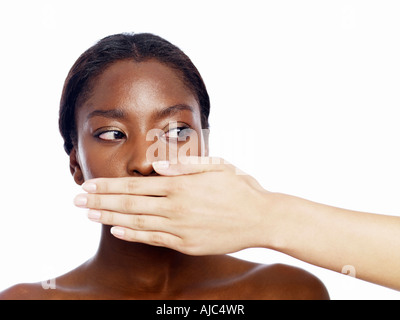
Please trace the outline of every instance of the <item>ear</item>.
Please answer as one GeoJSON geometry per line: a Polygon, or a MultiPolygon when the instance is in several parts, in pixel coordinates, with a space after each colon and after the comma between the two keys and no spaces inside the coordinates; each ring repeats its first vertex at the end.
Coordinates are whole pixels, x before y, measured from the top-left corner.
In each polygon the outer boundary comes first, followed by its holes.
{"type": "Polygon", "coordinates": [[[73,177],[75,181],[78,185],[82,185],[84,181],[84,179],[80,164],[76,150],[75,146],[70,153],[70,170],[73,177]]]}

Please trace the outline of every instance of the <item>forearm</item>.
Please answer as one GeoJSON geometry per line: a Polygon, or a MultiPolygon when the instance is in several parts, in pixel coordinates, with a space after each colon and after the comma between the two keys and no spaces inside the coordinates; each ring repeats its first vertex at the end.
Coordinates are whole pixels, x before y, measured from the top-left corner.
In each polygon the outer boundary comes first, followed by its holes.
{"type": "Polygon", "coordinates": [[[389,216],[358,212],[337,208],[282,194],[273,194],[275,206],[270,219],[274,219],[273,226],[271,233],[274,239],[267,238],[269,242],[266,246],[312,264],[336,271],[341,273],[343,266],[352,266],[356,277],[374,283],[400,290],[400,218],[393,216],[389,216]]]}
{"type": "Polygon", "coordinates": [[[400,290],[400,218],[352,211],[332,207],[287,195],[267,192],[250,176],[238,175],[236,168],[231,165],[212,165],[195,164],[182,167],[169,167],[163,169],[157,168],[159,174],[168,175],[168,170],[173,169],[172,176],[159,177],[98,179],[90,181],[85,191],[92,193],[77,196],[84,199],[85,207],[92,210],[90,218],[95,210],[95,221],[114,226],[114,235],[120,239],[168,247],[186,254],[199,255],[231,253],[248,247],[266,247],[285,253],[307,262],[339,272],[346,266],[353,268],[356,277],[375,283],[400,290]],[[90,184],[95,184],[95,188],[88,188],[90,184]]]}

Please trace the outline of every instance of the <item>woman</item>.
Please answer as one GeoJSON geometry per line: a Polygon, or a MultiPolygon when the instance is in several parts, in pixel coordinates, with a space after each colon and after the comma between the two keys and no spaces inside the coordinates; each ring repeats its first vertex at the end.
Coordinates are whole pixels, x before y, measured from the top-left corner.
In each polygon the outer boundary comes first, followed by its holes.
{"type": "MultiPolygon", "coordinates": [[[[70,169],[76,183],[80,185],[91,178],[132,177],[139,179],[161,179],[153,169],[152,162],[156,160],[175,160],[182,147],[194,156],[206,156],[208,152],[207,140],[202,131],[208,128],[209,100],[205,86],[199,73],[188,57],[176,47],[159,37],[151,34],[120,34],[104,38],[84,53],[73,66],[65,82],[60,108],[60,129],[65,142],[64,147],[70,158],[70,169]]],[[[311,274],[297,268],[283,265],[262,265],[240,260],[224,255],[193,257],[170,249],[121,240],[113,236],[108,225],[103,225],[99,248],[94,257],[72,271],[56,279],[54,290],[45,290],[41,283],[17,285],[0,294],[1,299],[328,299],[328,294],[323,284],[311,274]]],[[[134,207],[145,215],[156,208],[139,196],[120,197],[119,202],[124,208],[134,207]]],[[[160,212],[169,206],[165,196],[172,189],[184,189],[184,185],[175,184],[160,188],[152,197],[158,200],[157,208],[160,212]]],[[[96,198],[81,195],[75,200],[78,206],[91,208],[96,198]]],[[[105,196],[98,205],[107,211],[108,201],[105,196]]],[[[90,219],[99,219],[99,211],[89,211],[90,219]]],[[[135,180],[129,180],[126,188],[134,188],[135,180]]]]}

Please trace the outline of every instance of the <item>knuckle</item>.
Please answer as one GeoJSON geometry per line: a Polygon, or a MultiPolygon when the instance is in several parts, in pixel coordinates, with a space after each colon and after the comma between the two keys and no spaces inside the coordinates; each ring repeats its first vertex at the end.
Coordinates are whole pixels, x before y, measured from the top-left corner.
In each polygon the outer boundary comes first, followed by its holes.
{"type": "Polygon", "coordinates": [[[150,242],[155,245],[163,245],[164,243],[164,239],[162,235],[158,233],[152,233],[150,236],[150,242]]]}
{"type": "Polygon", "coordinates": [[[160,184],[160,191],[162,194],[169,195],[172,193],[173,188],[171,188],[171,181],[173,181],[173,179],[168,179],[168,182],[166,178],[170,178],[168,177],[164,177],[163,179],[163,183],[160,184]]]}
{"type": "Polygon", "coordinates": [[[208,251],[211,249],[207,248],[207,247],[204,241],[192,241],[186,243],[186,249],[188,253],[188,254],[196,256],[203,255],[210,252],[208,251]]]}
{"type": "Polygon", "coordinates": [[[151,213],[168,213],[168,208],[171,203],[171,199],[170,199],[166,197],[159,197],[157,200],[148,205],[149,210],[153,212],[151,213]]]}
{"type": "Polygon", "coordinates": [[[177,245],[177,250],[181,252],[186,254],[195,256],[196,255],[200,255],[201,253],[199,246],[189,243],[183,239],[179,245],[177,245]]]}
{"type": "Polygon", "coordinates": [[[109,188],[108,185],[107,180],[100,178],[96,180],[96,184],[97,186],[98,192],[104,193],[108,193],[109,188]]]}
{"type": "Polygon", "coordinates": [[[98,209],[100,209],[102,205],[102,202],[101,197],[95,194],[91,194],[89,195],[88,196],[88,207],[98,209]]]}
{"type": "Polygon", "coordinates": [[[169,191],[171,191],[174,193],[180,193],[185,190],[187,186],[186,181],[186,180],[179,176],[175,177],[171,180],[170,183],[168,187],[169,191]]]}
{"type": "Polygon", "coordinates": [[[136,184],[134,180],[132,179],[128,179],[126,183],[126,193],[131,194],[133,194],[135,192],[136,184]]]}
{"type": "Polygon", "coordinates": [[[135,202],[133,198],[134,197],[129,196],[125,196],[122,200],[121,206],[123,211],[127,213],[131,211],[134,206],[135,202]]]}
{"type": "Polygon", "coordinates": [[[168,207],[166,209],[169,215],[172,216],[178,216],[184,214],[186,211],[187,213],[187,208],[185,204],[177,202],[170,202],[168,207]]]}
{"type": "Polygon", "coordinates": [[[103,219],[105,224],[112,225],[114,225],[114,222],[115,218],[113,213],[109,212],[104,212],[103,210],[102,215],[103,219]]]}
{"type": "Polygon", "coordinates": [[[133,219],[132,223],[135,228],[140,229],[144,229],[145,227],[145,220],[142,216],[138,215],[131,218],[133,219]]]}
{"type": "Polygon", "coordinates": [[[193,246],[184,246],[182,249],[186,254],[194,256],[199,255],[201,255],[201,253],[199,249],[197,248],[199,247],[193,246]]]}

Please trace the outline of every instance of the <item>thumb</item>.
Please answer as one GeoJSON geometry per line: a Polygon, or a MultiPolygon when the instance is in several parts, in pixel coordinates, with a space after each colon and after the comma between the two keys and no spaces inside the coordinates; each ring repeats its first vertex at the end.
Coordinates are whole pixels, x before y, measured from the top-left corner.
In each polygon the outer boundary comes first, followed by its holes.
{"type": "Polygon", "coordinates": [[[162,175],[173,176],[178,175],[193,174],[212,171],[223,171],[229,164],[227,161],[221,158],[211,157],[202,157],[191,156],[187,157],[181,157],[176,161],[157,161],[152,163],[154,170],[158,173],[162,175]]]}

